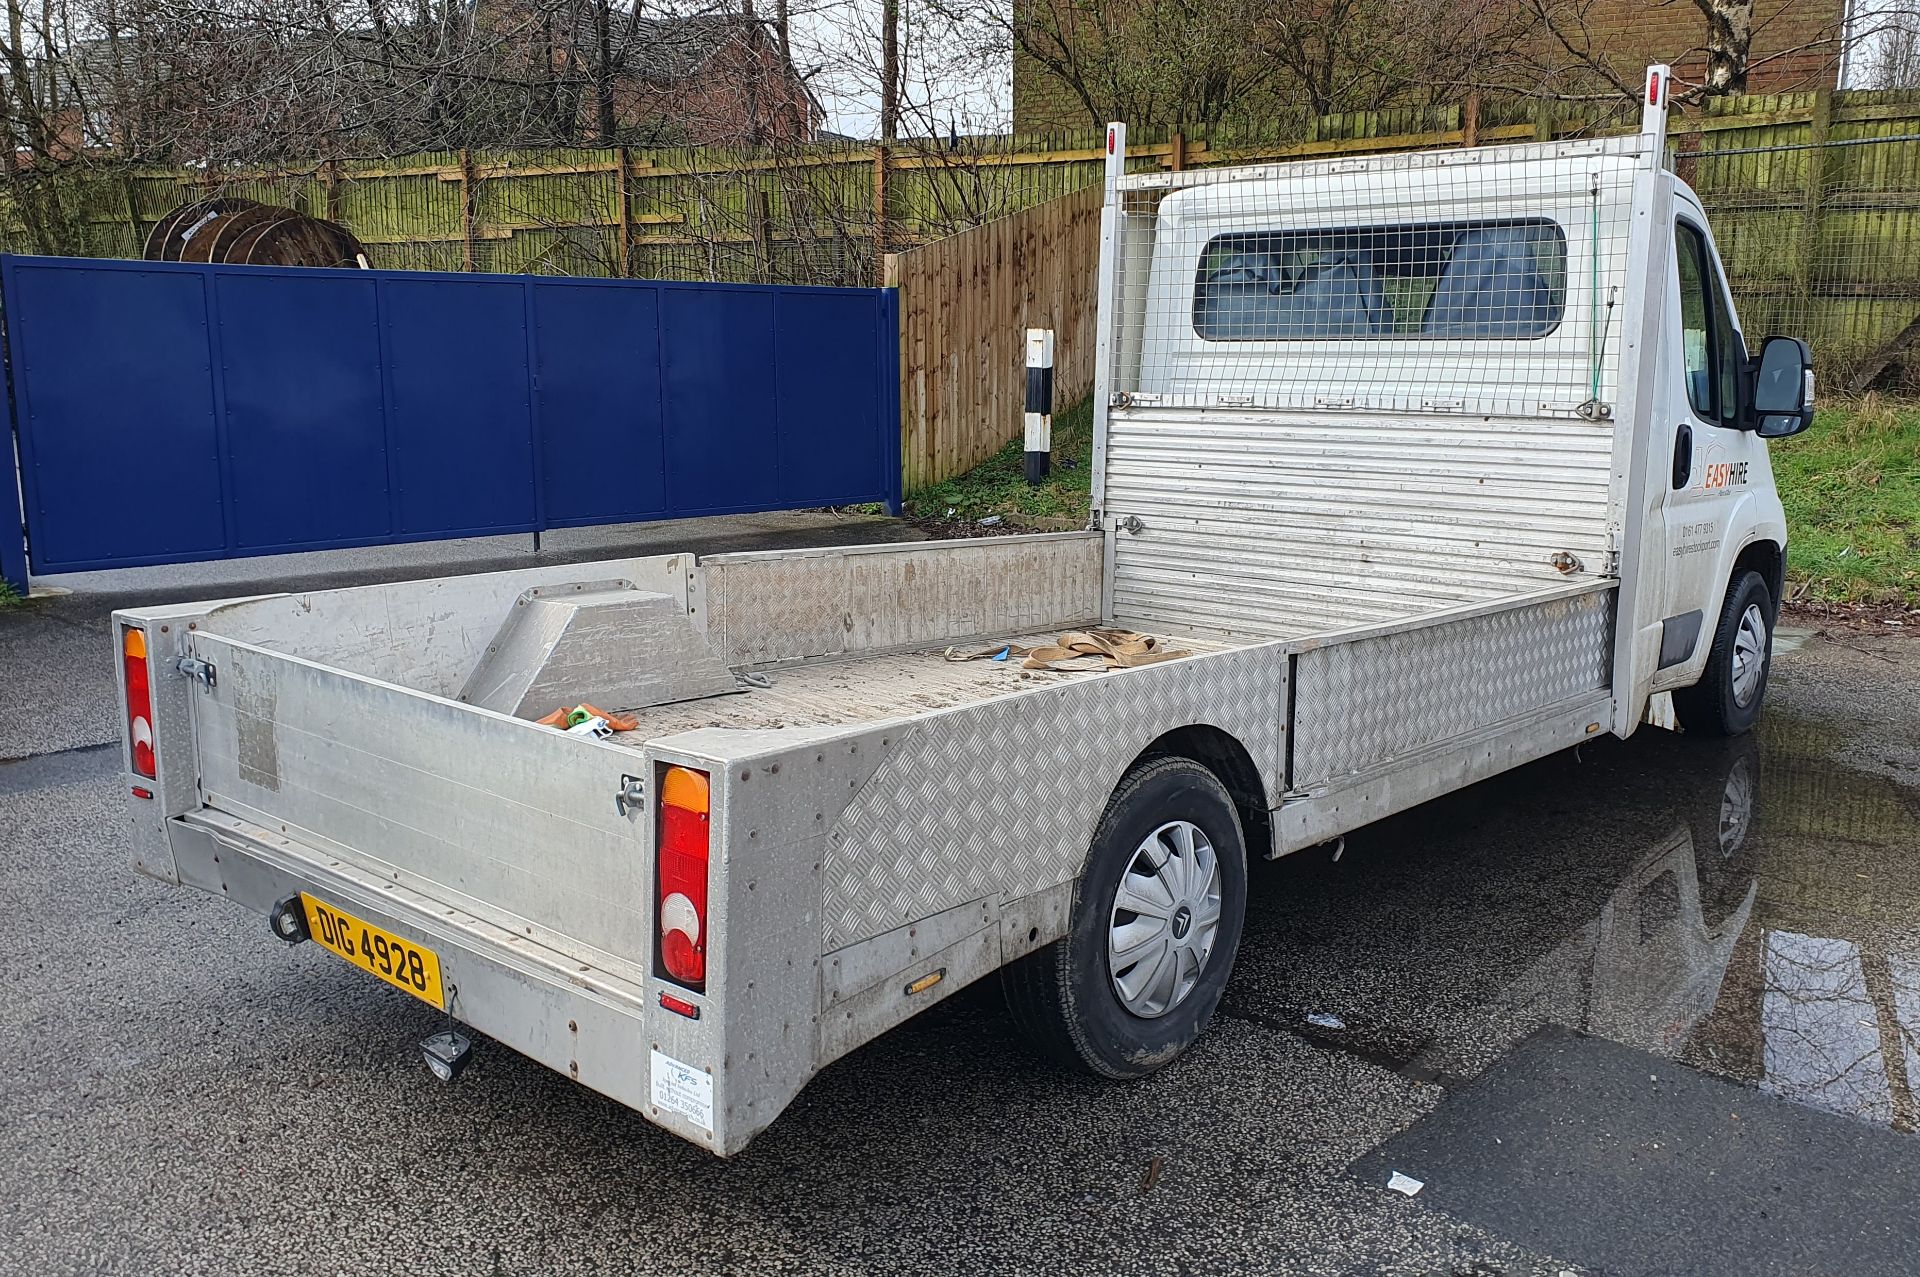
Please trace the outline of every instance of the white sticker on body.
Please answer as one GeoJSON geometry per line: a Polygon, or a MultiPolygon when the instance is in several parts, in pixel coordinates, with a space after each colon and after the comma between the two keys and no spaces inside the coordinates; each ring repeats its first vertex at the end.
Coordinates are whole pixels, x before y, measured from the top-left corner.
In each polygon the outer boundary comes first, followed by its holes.
{"type": "Polygon", "coordinates": [[[655,1049],[651,1053],[651,1104],[657,1108],[684,1116],[709,1132],[713,1130],[713,1080],[711,1074],[675,1060],[655,1049]]]}

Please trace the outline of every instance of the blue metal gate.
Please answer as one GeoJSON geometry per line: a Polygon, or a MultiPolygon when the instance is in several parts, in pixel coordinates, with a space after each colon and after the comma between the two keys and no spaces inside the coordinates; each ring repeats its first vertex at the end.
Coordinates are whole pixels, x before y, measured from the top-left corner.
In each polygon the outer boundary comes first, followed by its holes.
{"type": "Polygon", "coordinates": [[[897,304],[891,291],[183,264],[4,256],[0,268],[30,567],[41,574],[713,514],[900,500],[897,304]]]}

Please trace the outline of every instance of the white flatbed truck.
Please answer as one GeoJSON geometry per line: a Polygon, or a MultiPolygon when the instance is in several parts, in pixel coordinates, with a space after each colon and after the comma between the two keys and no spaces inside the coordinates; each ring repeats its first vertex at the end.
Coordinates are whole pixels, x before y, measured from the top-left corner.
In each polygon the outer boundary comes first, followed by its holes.
{"type": "MultiPolygon", "coordinates": [[[[127,714],[125,770],[135,868],[265,914],[282,940],[315,943],[719,1155],[738,1153],[827,1064],[971,982],[1002,969],[1015,1016],[1060,1057],[1111,1078],[1139,1077],[1173,1058],[1208,1027],[1239,945],[1249,859],[1286,855],[1606,731],[1625,737],[1644,721],[1720,734],[1746,730],[1763,700],[1787,534],[1762,439],[1806,427],[1813,388],[1804,344],[1778,337],[1749,358],[1699,201],[1664,166],[1666,70],[1652,68],[1642,131],[1623,138],[1128,176],[1122,127],[1112,129],[1103,219],[1093,525],[1084,533],[718,556],[672,555],[117,612],[113,632],[127,714]],[[1110,671],[1025,670],[1018,659],[951,661],[948,649],[1037,643],[1098,624],[1154,634],[1186,656],[1110,671]],[[601,738],[530,721],[579,700],[633,713],[633,728],[601,738]]],[[[464,1063],[462,1033],[446,1033],[428,1053],[443,1076],[464,1063]]]]}

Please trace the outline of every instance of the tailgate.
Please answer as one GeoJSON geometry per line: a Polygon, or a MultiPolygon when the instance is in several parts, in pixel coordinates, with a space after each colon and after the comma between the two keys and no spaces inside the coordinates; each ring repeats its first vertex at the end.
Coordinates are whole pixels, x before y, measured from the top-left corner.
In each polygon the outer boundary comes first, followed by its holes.
{"type": "Polygon", "coordinates": [[[639,973],[650,961],[649,822],[615,809],[626,777],[640,777],[645,763],[637,752],[201,632],[190,641],[193,655],[213,666],[213,685],[194,696],[202,802],[324,850],[352,864],[596,965],[639,973]]]}

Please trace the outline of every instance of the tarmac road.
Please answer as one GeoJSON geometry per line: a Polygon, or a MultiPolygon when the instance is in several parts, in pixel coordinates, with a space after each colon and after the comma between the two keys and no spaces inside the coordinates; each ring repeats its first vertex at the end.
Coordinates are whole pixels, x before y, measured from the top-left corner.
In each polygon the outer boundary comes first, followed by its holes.
{"type": "Polygon", "coordinates": [[[1054,1071],[1011,1034],[990,980],[832,1066],[741,1158],[721,1163],[565,1079],[488,1042],[457,1084],[441,1086],[421,1066],[417,1042],[440,1025],[433,1012],[310,945],[288,950],[251,914],[131,876],[123,852],[103,601],[78,594],[0,616],[0,820],[0,1273],[1114,1272],[1448,1273],[1901,1271],[1888,1256],[1920,1254],[1920,869],[1920,641],[1836,634],[1778,658],[1769,712],[1757,740],[1729,748],[1650,731],[1552,758],[1353,836],[1337,865],[1320,852],[1254,867],[1247,936],[1223,1012],[1197,1050],[1142,1084],[1114,1087],[1054,1071]],[[1417,1197],[1387,1191],[1388,1168],[1424,1179],[1417,1197]]]}

